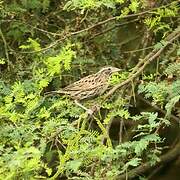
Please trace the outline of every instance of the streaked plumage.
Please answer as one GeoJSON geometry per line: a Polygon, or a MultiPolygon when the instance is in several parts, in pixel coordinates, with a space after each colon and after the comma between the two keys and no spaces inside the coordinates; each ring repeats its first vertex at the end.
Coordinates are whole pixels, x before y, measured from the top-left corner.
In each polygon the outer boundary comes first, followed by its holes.
{"type": "Polygon", "coordinates": [[[108,80],[112,74],[113,73],[120,71],[120,69],[113,67],[112,67],[108,66],[110,67],[105,67],[95,74],[90,75],[83,78],[78,81],[75,82],[58,91],[55,91],[58,93],[67,94],[71,96],[71,98],[75,99],[76,100],[82,100],[92,98],[98,96],[102,94],[107,90],[108,86],[108,80]]]}
{"type": "Polygon", "coordinates": [[[113,67],[109,66],[107,67],[103,67],[100,71],[96,73],[85,77],[71,84],[60,90],[56,91],[52,91],[47,94],[52,93],[65,94],[69,95],[72,99],[74,99],[76,104],[87,111],[89,114],[93,114],[93,111],[89,109],[88,109],[78,102],[81,101],[81,100],[93,98],[102,94],[107,90],[108,86],[108,81],[111,75],[116,72],[120,71],[120,69],[113,67]]]}

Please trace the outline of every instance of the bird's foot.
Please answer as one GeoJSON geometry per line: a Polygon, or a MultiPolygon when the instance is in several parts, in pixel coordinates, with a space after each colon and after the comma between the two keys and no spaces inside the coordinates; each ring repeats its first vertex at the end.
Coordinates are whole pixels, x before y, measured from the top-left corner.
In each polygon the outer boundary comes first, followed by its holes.
{"type": "Polygon", "coordinates": [[[91,108],[93,112],[98,112],[99,111],[101,107],[97,104],[96,104],[91,108]]]}
{"type": "Polygon", "coordinates": [[[100,106],[96,105],[94,105],[91,109],[87,109],[86,111],[89,115],[93,115],[95,113],[100,110],[100,106]]]}
{"type": "Polygon", "coordinates": [[[93,115],[94,111],[90,109],[88,109],[86,110],[87,114],[92,115],[93,115]]]}

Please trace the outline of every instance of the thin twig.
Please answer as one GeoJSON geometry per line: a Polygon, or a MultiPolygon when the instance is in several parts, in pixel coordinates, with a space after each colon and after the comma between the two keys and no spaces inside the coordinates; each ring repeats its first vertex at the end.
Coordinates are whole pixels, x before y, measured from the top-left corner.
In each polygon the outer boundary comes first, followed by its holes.
{"type": "Polygon", "coordinates": [[[155,48],[153,47],[155,46],[149,46],[147,47],[138,49],[126,51],[123,51],[123,53],[134,53],[146,50],[151,49],[155,48]]]}
{"type": "Polygon", "coordinates": [[[122,83],[118,84],[113,88],[106,94],[105,99],[112,95],[116,90],[120,88],[134,80],[146,67],[147,65],[155,59],[160,56],[160,55],[166,47],[170,44],[175,40],[179,38],[180,34],[180,27],[177,28],[177,29],[168,36],[168,38],[166,38],[166,44],[160,49],[155,49],[150,53],[139,63],[135,66],[133,71],[130,74],[127,80],[123,81],[122,83]]]}
{"type": "Polygon", "coordinates": [[[164,8],[169,6],[173,3],[172,2],[166,5],[163,5],[163,6],[150,9],[139,13],[133,14],[128,15],[120,17],[121,16],[117,16],[109,18],[103,21],[97,23],[91,26],[79,31],[73,32],[72,31],[71,35],[75,35],[86,31],[90,31],[89,30],[101,25],[108,23],[109,21],[118,20],[116,19],[121,19],[121,18],[123,19],[132,17],[141,16],[148,13],[152,13],[152,11],[160,8],[164,8]]]}
{"type": "Polygon", "coordinates": [[[123,119],[120,120],[120,124],[119,137],[119,144],[123,143],[122,142],[123,132],[123,128],[124,124],[123,119]]]}
{"type": "Polygon", "coordinates": [[[91,40],[98,36],[106,33],[112,30],[113,30],[118,27],[129,24],[130,23],[138,21],[138,19],[136,19],[126,22],[114,25],[114,26],[107,29],[94,35],[92,38],[91,38],[87,40],[91,40]]]}
{"type": "Polygon", "coordinates": [[[2,38],[4,44],[4,48],[7,61],[7,66],[9,72],[10,70],[10,61],[9,56],[7,43],[2,31],[0,27],[0,35],[2,38]]]}
{"type": "MultiPolygon", "coordinates": [[[[32,51],[17,51],[19,52],[17,53],[26,54],[30,54],[42,52],[48,50],[59,43],[64,40],[68,37],[70,36],[68,35],[67,35],[63,37],[50,44],[48,47],[42,48],[40,50],[32,51]]],[[[18,52],[14,50],[13,50],[13,51],[18,52]]]]}
{"type": "MultiPolygon", "coordinates": [[[[64,35],[56,33],[50,32],[39,28],[33,27],[36,28],[38,30],[42,31],[40,32],[48,33],[54,36],[58,36],[61,37],[61,38],[57,40],[48,46],[49,47],[42,48],[38,51],[21,52],[21,51],[17,53],[36,53],[40,52],[45,51],[56,45],[60,42],[66,39],[67,38],[72,36],[75,35],[88,31],[98,26],[103,25],[111,21],[117,20],[120,19],[130,18],[132,17],[141,16],[148,13],[153,13],[153,9],[154,10],[161,8],[164,8],[169,6],[173,3],[172,2],[166,5],[163,5],[163,6],[150,9],[139,13],[133,14],[128,15],[120,17],[121,16],[117,16],[109,18],[103,21],[97,23],[84,29],[78,31],[72,32],[70,32],[64,35]]],[[[30,26],[32,26],[31,24],[30,26]]]]}
{"type": "MultiPolygon", "coordinates": [[[[157,162],[155,166],[158,167],[171,161],[175,159],[179,156],[180,156],[180,142],[178,142],[174,148],[165,154],[161,156],[159,162],[157,162]]],[[[147,162],[148,163],[145,163],[133,169],[129,172],[128,173],[128,179],[132,179],[140,175],[141,175],[146,172],[152,168],[154,167],[151,165],[147,162]]],[[[118,176],[118,179],[121,180],[126,179],[127,174],[125,173],[123,174],[118,176]]]]}

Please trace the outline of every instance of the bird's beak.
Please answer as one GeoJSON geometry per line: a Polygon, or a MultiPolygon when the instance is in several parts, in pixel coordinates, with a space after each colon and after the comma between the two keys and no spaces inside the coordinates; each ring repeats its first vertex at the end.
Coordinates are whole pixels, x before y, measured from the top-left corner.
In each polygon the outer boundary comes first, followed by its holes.
{"type": "Polygon", "coordinates": [[[121,69],[117,68],[113,68],[112,72],[114,73],[117,72],[121,71],[121,69]]]}

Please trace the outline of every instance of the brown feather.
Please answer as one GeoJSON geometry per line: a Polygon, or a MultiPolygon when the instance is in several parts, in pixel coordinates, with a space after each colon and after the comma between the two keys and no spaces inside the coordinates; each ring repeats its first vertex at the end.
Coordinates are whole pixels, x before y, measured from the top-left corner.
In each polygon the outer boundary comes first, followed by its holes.
{"type": "Polygon", "coordinates": [[[113,67],[105,67],[95,74],[90,75],[83,78],[78,81],[75,82],[56,92],[59,93],[70,95],[71,97],[72,98],[76,100],[80,100],[92,98],[94,97],[102,94],[107,90],[108,86],[108,80],[112,73],[119,71],[120,69],[113,67]]]}

